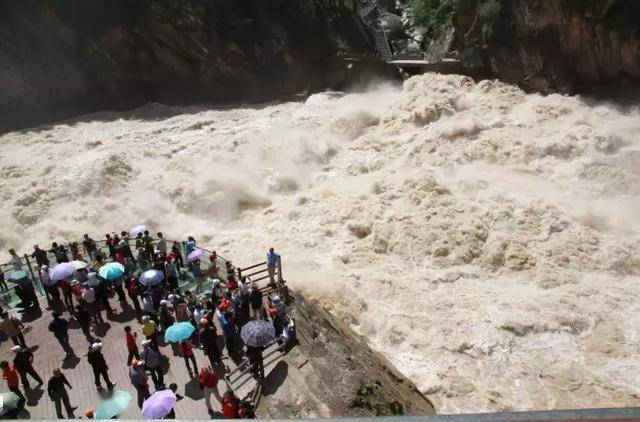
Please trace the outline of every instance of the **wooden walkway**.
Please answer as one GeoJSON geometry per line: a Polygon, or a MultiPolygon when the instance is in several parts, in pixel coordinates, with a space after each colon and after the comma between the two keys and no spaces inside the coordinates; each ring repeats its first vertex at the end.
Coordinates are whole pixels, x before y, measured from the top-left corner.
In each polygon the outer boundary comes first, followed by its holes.
{"type": "MultiPolygon", "coordinates": [[[[95,387],[93,373],[86,359],[89,344],[77,323],[65,312],[64,317],[70,321],[70,342],[78,357],[75,361],[63,361],[64,353],[58,342],[48,330],[48,324],[52,319],[45,300],[41,300],[43,315],[31,322],[29,317],[25,318],[25,322],[33,327],[31,332],[25,335],[27,346],[34,348],[34,367],[45,383],[43,387],[36,390],[26,390],[28,400],[25,410],[20,413],[19,418],[44,419],[57,419],[53,402],[49,398],[46,392],[46,384],[50,377],[54,368],[61,367],[73,387],[69,392],[71,405],[79,407],[74,416],[84,418],[85,408],[90,407],[97,409],[101,399],[95,387]]],[[[117,385],[114,390],[125,390],[131,393],[132,399],[126,411],[119,416],[123,419],[132,419],[141,418],[136,399],[136,393],[128,378],[127,355],[124,327],[130,325],[133,331],[138,333],[139,345],[143,338],[140,329],[140,325],[131,306],[122,306],[116,299],[111,299],[111,305],[116,313],[105,318],[105,324],[94,336],[101,339],[103,346],[103,353],[109,366],[109,376],[117,385]]],[[[210,419],[197,378],[190,378],[182,357],[175,355],[170,344],[159,347],[164,359],[166,385],[175,382],[178,386],[178,393],[185,397],[175,405],[176,419],[210,419]]],[[[222,375],[236,368],[235,363],[223,353],[223,365],[214,368],[219,376],[219,390],[222,395],[227,388],[222,375]]],[[[13,360],[13,354],[9,349],[14,346],[10,339],[0,343],[0,360],[13,360]]],[[[198,368],[209,365],[209,361],[202,351],[194,349],[198,368]]],[[[256,384],[254,380],[237,393],[241,397],[256,384]]],[[[213,411],[220,411],[220,404],[212,397],[213,411]]],[[[220,348],[224,343],[222,330],[218,327],[220,348]]],[[[2,381],[0,388],[0,393],[8,390],[6,382],[2,381]]],[[[153,384],[150,377],[149,382],[153,394],[153,384]]],[[[37,384],[33,380],[32,387],[37,384]]]]}

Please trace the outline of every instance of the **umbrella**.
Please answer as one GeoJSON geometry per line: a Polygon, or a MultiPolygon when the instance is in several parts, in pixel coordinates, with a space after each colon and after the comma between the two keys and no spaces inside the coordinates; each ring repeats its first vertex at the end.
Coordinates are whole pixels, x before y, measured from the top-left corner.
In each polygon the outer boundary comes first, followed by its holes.
{"type": "Polygon", "coordinates": [[[19,271],[14,271],[10,273],[8,277],[8,281],[16,284],[21,285],[29,282],[29,278],[26,272],[21,270],[19,271]]]}
{"type": "Polygon", "coordinates": [[[75,261],[71,261],[71,263],[74,267],[76,270],[81,269],[87,268],[89,264],[83,261],[77,260],[73,260],[75,261]]]}
{"type": "Polygon", "coordinates": [[[58,281],[64,279],[73,275],[76,270],[75,266],[72,263],[67,262],[58,264],[50,270],[50,278],[54,281],[58,281]]]}
{"type": "Polygon", "coordinates": [[[139,282],[143,285],[148,287],[157,285],[161,283],[164,278],[163,272],[157,270],[148,270],[144,272],[140,275],[139,282]]]}
{"type": "Polygon", "coordinates": [[[148,230],[147,226],[145,225],[137,225],[131,229],[130,234],[133,236],[137,236],[138,234],[148,230]]]}
{"type": "Polygon", "coordinates": [[[189,322],[178,322],[180,323],[175,323],[166,329],[164,336],[165,340],[174,343],[188,339],[195,331],[195,327],[189,322]]]}
{"type": "Polygon", "coordinates": [[[112,280],[116,279],[120,277],[125,273],[125,269],[123,265],[117,262],[109,262],[101,267],[99,271],[99,275],[100,277],[108,280],[112,280]]]}
{"type": "Polygon", "coordinates": [[[11,392],[5,392],[0,395],[0,415],[5,415],[10,412],[17,409],[20,399],[15,393],[11,392]]]}
{"type": "Polygon", "coordinates": [[[144,419],[158,419],[167,415],[172,409],[177,400],[175,393],[171,390],[167,389],[154,392],[150,397],[143,402],[142,410],[141,414],[144,419]]]}
{"type": "Polygon", "coordinates": [[[109,419],[119,415],[126,409],[131,399],[131,395],[128,391],[118,390],[112,396],[101,403],[94,414],[94,419],[109,419]]]}
{"type": "Polygon", "coordinates": [[[251,320],[242,327],[241,334],[241,338],[247,346],[256,347],[261,347],[267,345],[275,339],[275,329],[273,325],[270,321],[256,320],[251,320]]]}
{"type": "Polygon", "coordinates": [[[204,254],[204,251],[200,249],[196,249],[190,253],[189,254],[187,257],[188,262],[193,262],[193,261],[201,259],[204,254]]]}

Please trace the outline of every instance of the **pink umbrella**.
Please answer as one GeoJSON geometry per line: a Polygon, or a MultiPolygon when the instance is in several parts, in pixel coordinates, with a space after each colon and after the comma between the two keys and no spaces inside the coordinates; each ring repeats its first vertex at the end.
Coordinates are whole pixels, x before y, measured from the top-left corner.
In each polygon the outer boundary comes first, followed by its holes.
{"type": "Polygon", "coordinates": [[[204,251],[201,249],[196,249],[190,253],[187,257],[188,262],[193,262],[193,261],[201,259],[204,254],[204,251]]]}
{"type": "Polygon", "coordinates": [[[172,409],[177,400],[175,393],[169,389],[154,392],[150,397],[143,402],[142,411],[141,413],[144,419],[159,419],[167,415],[172,409]]]}

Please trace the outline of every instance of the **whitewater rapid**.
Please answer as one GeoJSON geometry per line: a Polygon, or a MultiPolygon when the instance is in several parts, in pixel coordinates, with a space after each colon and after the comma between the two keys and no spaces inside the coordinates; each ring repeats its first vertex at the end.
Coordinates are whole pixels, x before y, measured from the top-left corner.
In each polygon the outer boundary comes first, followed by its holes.
{"type": "Polygon", "coordinates": [[[404,87],[382,86],[363,94],[321,93],[302,102],[276,103],[213,109],[151,105],[125,113],[99,113],[49,126],[5,134],[0,137],[0,248],[28,251],[32,243],[75,238],[86,231],[95,236],[145,223],[173,238],[193,235],[239,265],[254,264],[272,244],[283,255],[284,273],[292,286],[318,299],[332,312],[350,323],[434,401],[438,413],[637,405],[640,394],[640,293],[640,233],[640,112],[561,95],[539,96],[496,81],[475,82],[460,76],[424,75],[406,80],[404,87]]]}

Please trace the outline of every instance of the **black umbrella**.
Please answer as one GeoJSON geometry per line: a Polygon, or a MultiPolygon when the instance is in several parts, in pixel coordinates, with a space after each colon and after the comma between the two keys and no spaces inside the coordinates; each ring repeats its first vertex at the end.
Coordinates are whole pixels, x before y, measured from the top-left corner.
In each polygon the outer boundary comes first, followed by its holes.
{"type": "Polygon", "coordinates": [[[262,347],[272,342],[275,338],[275,329],[272,323],[268,321],[258,320],[253,320],[243,325],[241,332],[241,337],[243,341],[247,346],[256,347],[262,347]]]}

